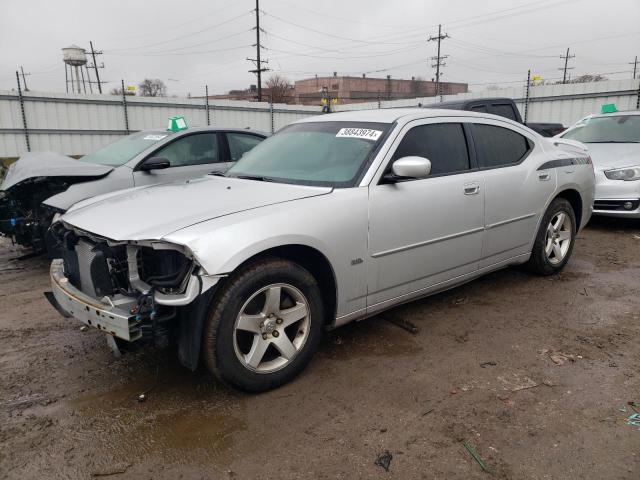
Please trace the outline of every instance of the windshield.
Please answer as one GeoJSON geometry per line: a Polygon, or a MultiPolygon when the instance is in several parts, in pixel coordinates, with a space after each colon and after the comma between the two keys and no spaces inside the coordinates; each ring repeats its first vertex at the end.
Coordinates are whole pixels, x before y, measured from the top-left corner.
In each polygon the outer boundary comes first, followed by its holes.
{"type": "Polygon", "coordinates": [[[568,139],[576,140],[585,143],[636,143],[640,142],[640,115],[615,115],[607,117],[590,117],[581,121],[565,133],[562,137],[568,139]]]}
{"type": "Polygon", "coordinates": [[[96,151],[81,158],[82,161],[109,166],[120,166],[126,163],[140,153],[167,137],[171,133],[164,131],[145,131],[129,135],[96,151]]]}
{"type": "Polygon", "coordinates": [[[360,172],[364,169],[371,154],[383,138],[390,125],[385,123],[361,122],[310,122],[291,125],[264,141],[248,152],[227,172],[227,176],[236,177],[249,177],[269,181],[339,187],[351,186],[360,172]]]}

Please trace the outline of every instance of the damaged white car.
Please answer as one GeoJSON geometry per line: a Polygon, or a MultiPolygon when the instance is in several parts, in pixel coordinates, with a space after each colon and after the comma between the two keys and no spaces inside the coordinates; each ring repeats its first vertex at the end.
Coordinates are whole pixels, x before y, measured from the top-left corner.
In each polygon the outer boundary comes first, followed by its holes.
{"type": "Polygon", "coordinates": [[[0,187],[0,234],[9,237],[16,243],[40,252],[50,249],[51,243],[46,234],[54,215],[64,213],[72,204],[96,195],[137,186],[155,184],[196,177],[214,171],[225,171],[246,152],[265,138],[265,134],[251,131],[206,127],[202,128],[188,128],[177,131],[149,130],[132,134],[78,160],[52,152],[32,152],[24,155],[10,167],[0,187]]]}
{"type": "Polygon", "coordinates": [[[306,366],[317,348],[323,330],[368,317],[397,304],[447,289],[499,268],[526,263],[533,271],[547,275],[560,271],[570,258],[576,234],[590,219],[595,179],[590,159],[582,148],[548,140],[516,122],[489,114],[425,109],[391,109],[340,113],[302,120],[285,128],[250,151],[225,174],[105,195],[75,205],[51,227],[64,255],[51,264],[52,293],[47,296],[58,310],[106,333],[112,343],[153,341],[162,344],[176,342],[181,363],[194,370],[202,360],[217,377],[245,390],[258,391],[273,388],[291,379],[306,366]]]}

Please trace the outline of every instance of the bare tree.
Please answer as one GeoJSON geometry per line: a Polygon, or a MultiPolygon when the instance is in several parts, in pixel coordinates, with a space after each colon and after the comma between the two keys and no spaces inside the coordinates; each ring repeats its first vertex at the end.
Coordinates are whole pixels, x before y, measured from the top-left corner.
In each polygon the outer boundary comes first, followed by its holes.
{"type": "Polygon", "coordinates": [[[586,83],[602,81],[607,80],[606,76],[599,74],[585,74],[571,79],[566,83],[586,83]]]}
{"type": "Polygon", "coordinates": [[[286,103],[292,99],[293,88],[288,79],[275,73],[267,80],[266,85],[268,89],[273,103],[286,103]]]}
{"type": "Polygon", "coordinates": [[[165,84],[159,79],[149,79],[147,78],[138,85],[139,91],[139,96],[156,97],[165,97],[167,94],[167,90],[165,84]]]}

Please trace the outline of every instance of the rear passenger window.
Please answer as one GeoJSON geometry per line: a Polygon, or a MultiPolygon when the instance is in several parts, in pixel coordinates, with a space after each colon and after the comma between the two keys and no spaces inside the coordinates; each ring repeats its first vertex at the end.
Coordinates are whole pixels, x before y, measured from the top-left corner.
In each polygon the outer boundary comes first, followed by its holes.
{"type": "Polygon", "coordinates": [[[232,132],[226,133],[230,152],[230,160],[235,162],[241,158],[246,152],[250,150],[263,140],[263,138],[254,135],[232,132]]]}
{"type": "Polygon", "coordinates": [[[486,113],[488,112],[487,107],[486,105],[473,105],[475,106],[471,106],[470,110],[475,112],[486,113]]]}
{"type": "Polygon", "coordinates": [[[517,120],[516,117],[513,106],[509,104],[492,104],[492,113],[496,115],[501,116],[513,120],[517,120]]]}
{"type": "Polygon", "coordinates": [[[392,161],[407,156],[417,156],[424,157],[430,160],[432,165],[431,175],[452,173],[464,171],[470,169],[468,150],[465,135],[461,124],[448,123],[446,124],[434,124],[418,126],[411,129],[402,140],[395,153],[392,161]]]}
{"type": "Polygon", "coordinates": [[[478,164],[480,168],[493,168],[511,165],[519,163],[525,156],[531,148],[529,142],[526,137],[512,130],[506,128],[490,125],[476,124],[472,124],[474,141],[476,150],[478,164]]]}

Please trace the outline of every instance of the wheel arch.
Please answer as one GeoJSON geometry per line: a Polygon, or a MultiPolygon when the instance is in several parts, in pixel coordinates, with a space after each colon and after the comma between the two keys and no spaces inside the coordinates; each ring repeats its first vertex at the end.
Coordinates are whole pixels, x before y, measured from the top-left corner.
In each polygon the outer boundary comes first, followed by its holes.
{"type": "Polygon", "coordinates": [[[583,210],[583,200],[581,194],[575,189],[571,188],[567,188],[559,192],[554,198],[563,198],[567,200],[571,205],[574,211],[576,219],[576,232],[579,231],[582,226],[583,210]]]}
{"type": "Polygon", "coordinates": [[[311,273],[318,283],[320,289],[325,310],[325,317],[324,321],[325,325],[331,325],[336,316],[338,301],[338,296],[337,279],[335,271],[330,261],[325,254],[315,247],[306,244],[296,243],[289,243],[270,247],[253,254],[237,264],[229,274],[230,276],[236,271],[258,260],[268,257],[276,257],[286,259],[296,263],[300,265],[311,273]]]}

